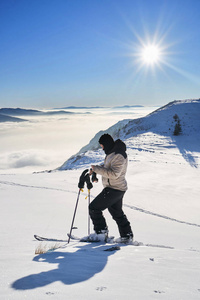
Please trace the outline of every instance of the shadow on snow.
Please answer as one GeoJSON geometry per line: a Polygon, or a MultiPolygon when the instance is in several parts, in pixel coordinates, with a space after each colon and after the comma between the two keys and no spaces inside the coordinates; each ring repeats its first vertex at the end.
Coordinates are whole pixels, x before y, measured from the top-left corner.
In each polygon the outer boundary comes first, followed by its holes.
{"type": "Polygon", "coordinates": [[[96,274],[101,272],[105,267],[109,256],[115,253],[115,251],[102,251],[109,247],[108,246],[95,244],[95,245],[88,244],[80,247],[77,251],[72,253],[68,252],[54,251],[56,252],[49,252],[35,256],[33,261],[43,263],[58,264],[58,268],[36,274],[32,274],[24,277],[17,280],[12,284],[12,288],[18,290],[27,290],[34,289],[40,287],[46,286],[54,282],[59,281],[63,282],[64,284],[69,285],[85,281],[91,278],[96,274]]]}
{"type": "Polygon", "coordinates": [[[191,167],[193,167],[197,168],[198,167],[199,153],[197,156],[197,152],[200,153],[200,144],[197,137],[196,141],[194,144],[194,140],[192,140],[188,139],[187,142],[184,140],[184,136],[183,138],[181,135],[176,137],[174,136],[172,139],[179,150],[183,158],[189,163],[191,167]]]}

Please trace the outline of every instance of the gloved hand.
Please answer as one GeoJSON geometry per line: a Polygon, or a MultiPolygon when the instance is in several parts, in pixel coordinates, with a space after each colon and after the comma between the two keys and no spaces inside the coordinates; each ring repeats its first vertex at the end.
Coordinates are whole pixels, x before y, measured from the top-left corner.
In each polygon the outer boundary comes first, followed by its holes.
{"type": "Polygon", "coordinates": [[[94,185],[90,182],[90,178],[89,174],[86,174],[85,177],[85,181],[87,185],[88,190],[90,190],[93,186],[94,185]]]}
{"type": "Polygon", "coordinates": [[[96,182],[97,184],[98,180],[98,179],[95,172],[93,170],[92,177],[92,182],[96,182]]]}
{"type": "Polygon", "coordinates": [[[83,171],[80,177],[78,185],[79,189],[83,189],[84,187],[85,182],[86,182],[88,190],[90,190],[93,186],[91,182],[90,181],[90,177],[88,171],[88,169],[87,169],[83,171]]]}
{"type": "Polygon", "coordinates": [[[87,169],[83,171],[79,179],[78,187],[79,189],[83,189],[84,188],[85,178],[86,175],[88,171],[88,169],[87,169]]]}

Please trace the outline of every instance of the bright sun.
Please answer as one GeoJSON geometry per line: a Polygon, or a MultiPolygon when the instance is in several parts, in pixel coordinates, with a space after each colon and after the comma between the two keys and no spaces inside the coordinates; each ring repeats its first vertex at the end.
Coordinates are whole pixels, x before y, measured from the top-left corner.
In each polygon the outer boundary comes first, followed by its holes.
{"type": "Polygon", "coordinates": [[[160,58],[160,51],[159,47],[154,45],[152,45],[144,47],[142,51],[141,56],[142,59],[145,64],[150,64],[152,65],[158,62],[160,58]]]}

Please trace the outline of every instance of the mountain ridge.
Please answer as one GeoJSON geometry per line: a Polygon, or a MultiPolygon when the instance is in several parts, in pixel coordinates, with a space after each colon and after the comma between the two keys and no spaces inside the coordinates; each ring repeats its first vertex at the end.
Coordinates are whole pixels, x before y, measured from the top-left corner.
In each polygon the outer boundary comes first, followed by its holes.
{"type": "Polygon", "coordinates": [[[188,160],[188,155],[186,154],[190,151],[196,151],[200,152],[200,146],[197,142],[193,148],[193,144],[189,145],[184,145],[184,136],[194,137],[195,141],[199,135],[200,129],[200,99],[193,99],[189,100],[175,100],[161,107],[144,117],[135,119],[122,120],[105,130],[99,131],[91,140],[88,144],[81,148],[79,152],[72,156],[59,167],[58,170],[73,169],[89,163],[88,153],[95,151],[96,162],[102,159],[102,155],[98,151],[100,147],[98,141],[101,135],[105,133],[108,133],[113,136],[114,140],[119,138],[125,141],[135,136],[149,132],[160,135],[170,137],[176,144],[183,156],[188,160]],[[174,133],[175,127],[177,123],[177,116],[180,123],[181,129],[181,138],[175,138],[174,133]]]}

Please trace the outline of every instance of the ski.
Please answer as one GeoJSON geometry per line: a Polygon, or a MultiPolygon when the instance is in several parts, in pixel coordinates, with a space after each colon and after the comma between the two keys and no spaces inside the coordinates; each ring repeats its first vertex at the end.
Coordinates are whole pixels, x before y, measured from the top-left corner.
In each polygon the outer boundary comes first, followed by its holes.
{"type": "MultiPolygon", "coordinates": [[[[123,242],[120,242],[119,239],[115,239],[115,237],[114,236],[110,236],[106,239],[105,243],[116,244],[124,244],[128,245],[131,244],[129,245],[139,246],[143,245],[143,243],[135,241],[131,242],[133,241],[127,243],[123,242]]],[[[88,240],[86,235],[86,237],[82,237],[82,238],[72,235],[71,235],[70,239],[71,237],[72,240],[81,241],[79,242],[98,243],[103,241],[98,240],[94,241],[89,239],[88,240]]],[[[70,236],[69,233],[66,235],[70,236]]]]}
{"type": "MultiPolygon", "coordinates": [[[[114,236],[110,236],[104,243],[112,244],[125,245],[139,246],[150,247],[161,248],[170,249],[174,249],[174,247],[164,245],[154,244],[145,244],[141,242],[136,241],[128,242],[130,243],[125,243],[121,242],[121,244],[118,239],[114,239],[114,236]]],[[[43,237],[38,235],[34,235],[34,238],[39,241],[60,242],[68,243],[68,239],[59,239],[43,237]]],[[[71,237],[68,232],[68,237],[70,236],[70,239],[76,241],[88,243],[102,243],[102,241],[93,241],[78,237],[72,234],[71,237]]],[[[113,249],[113,247],[110,248],[113,249]]],[[[105,250],[108,251],[110,250],[105,250]]],[[[116,248],[115,250],[117,250],[116,248]]]]}
{"type": "Polygon", "coordinates": [[[38,235],[34,235],[34,238],[39,241],[44,241],[59,242],[68,242],[68,240],[62,239],[58,239],[52,238],[42,237],[38,235]]]}
{"type": "MultiPolygon", "coordinates": [[[[141,242],[133,241],[127,243],[123,242],[120,242],[119,239],[115,239],[115,237],[113,236],[109,236],[105,242],[105,243],[116,244],[132,245],[136,246],[140,246],[145,245],[141,242]]],[[[87,243],[87,242],[90,243],[99,243],[103,241],[97,240],[95,241],[87,239],[87,237],[82,237],[82,238],[72,235],[70,236],[69,233],[67,235],[73,240],[74,240],[87,243]]]]}
{"type": "MultiPolygon", "coordinates": [[[[170,246],[163,245],[157,244],[144,244],[143,242],[133,241],[126,243],[124,242],[120,242],[119,239],[115,239],[114,236],[110,236],[112,237],[108,237],[108,239],[106,243],[118,245],[129,245],[139,247],[139,246],[150,247],[160,248],[169,249],[174,249],[174,247],[170,246]]],[[[87,243],[99,243],[103,241],[92,241],[72,235],[71,235],[70,239],[74,240],[87,243]]],[[[103,251],[109,251],[109,249],[115,250],[120,250],[116,248],[119,246],[115,246],[113,247],[107,248],[107,249],[103,251]]],[[[69,232],[67,235],[69,236],[69,232]]]]}
{"type": "MultiPolygon", "coordinates": [[[[121,239],[115,239],[115,237],[113,236],[109,236],[104,243],[115,244],[119,244],[130,245],[139,246],[143,245],[143,243],[135,241],[127,242],[128,243],[121,241],[119,240],[121,239]]],[[[69,233],[67,235],[73,240],[74,240],[87,243],[87,242],[90,243],[99,243],[104,241],[98,240],[94,240],[94,241],[89,239],[88,240],[86,235],[86,237],[82,237],[82,238],[72,235],[71,234],[71,237],[69,233]]]]}
{"type": "MultiPolygon", "coordinates": [[[[82,237],[82,238],[72,235],[70,236],[69,232],[67,235],[71,238],[70,239],[78,241],[88,243],[86,242],[91,243],[100,243],[104,241],[98,240],[90,240],[86,238],[88,237],[82,237]]],[[[115,236],[112,236],[108,237],[104,243],[113,243],[114,237],[115,236]]]]}

